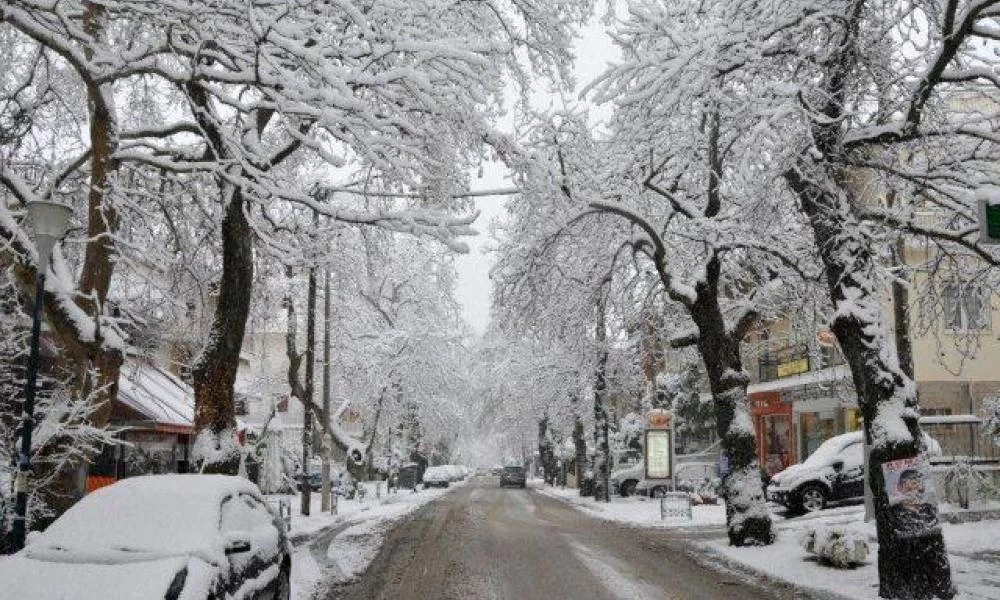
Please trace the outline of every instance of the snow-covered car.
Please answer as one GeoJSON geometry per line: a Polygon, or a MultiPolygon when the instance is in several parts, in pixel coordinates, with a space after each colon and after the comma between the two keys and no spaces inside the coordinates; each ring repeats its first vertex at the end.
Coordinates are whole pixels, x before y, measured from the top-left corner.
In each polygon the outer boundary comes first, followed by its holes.
{"type": "Polygon", "coordinates": [[[452,474],[445,464],[441,466],[436,466],[428,467],[423,474],[423,483],[425,488],[432,487],[449,487],[452,480],[452,474]]]}
{"type": "Polygon", "coordinates": [[[270,509],[256,486],[244,478],[219,475],[150,475],[127,479],[90,493],[42,532],[30,535],[26,548],[0,562],[0,600],[22,600],[124,598],[132,600],[229,599],[286,600],[290,597],[291,551],[282,522],[270,509]]]}
{"type": "Polygon", "coordinates": [[[610,475],[610,479],[611,489],[623,497],[627,497],[636,494],[638,483],[644,480],[645,473],[644,468],[644,462],[640,460],[639,462],[621,467],[613,471],[610,475]]]}
{"type": "MultiPolygon", "coordinates": [[[[856,431],[832,437],[825,441],[803,462],[788,467],[772,477],[767,490],[767,498],[794,511],[818,511],[830,504],[864,499],[864,455],[863,432],[856,431]]],[[[924,445],[928,454],[932,456],[941,453],[940,444],[924,432],[924,445]]]]}

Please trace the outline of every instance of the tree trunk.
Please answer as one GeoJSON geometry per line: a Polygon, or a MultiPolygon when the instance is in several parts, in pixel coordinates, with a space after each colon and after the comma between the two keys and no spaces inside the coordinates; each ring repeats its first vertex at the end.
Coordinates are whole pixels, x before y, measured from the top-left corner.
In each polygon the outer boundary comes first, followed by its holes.
{"type": "Polygon", "coordinates": [[[551,442],[548,436],[548,417],[546,415],[538,421],[538,447],[539,459],[542,466],[543,476],[544,482],[551,485],[554,481],[554,467],[553,454],[551,446],[551,442]]]}
{"type": "Polygon", "coordinates": [[[699,329],[697,346],[704,362],[712,394],[717,431],[729,463],[728,472],[723,475],[722,492],[726,504],[727,530],[730,544],[736,546],[769,544],[773,541],[770,513],[767,509],[756,451],[756,436],[746,390],[749,378],[743,369],[740,358],[738,334],[727,332],[725,320],[718,302],[717,284],[720,267],[718,259],[713,257],[708,264],[706,280],[697,285],[697,300],[689,310],[699,329]]]}
{"type": "Polygon", "coordinates": [[[608,398],[606,371],[609,354],[607,346],[606,319],[606,309],[604,299],[600,298],[597,305],[597,322],[595,332],[595,338],[599,347],[599,353],[594,376],[595,455],[593,473],[593,486],[595,500],[600,501],[610,502],[610,453],[608,412],[607,408],[608,398]]]}
{"type": "Polygon", "coordinates": [[[879,546],[878,555],[880,597],[901,599],[952,598],[954,594],[948,557],[934,505],[922,504],[920,512],[901,516],[900,505],[890,507],[883,466],[888,461],[919,456],[921,435],[915,383],[900,367],[885,329],[885,319],[874,277],[876,268],[873,251],[858,222],[855,206],[840,178],[804,157],[786,177],[812,227],[817,250],[824,266],[834,311],[832,327],[850,367],[871,449],[868,476],[874,502],[879,546]]]}
{"type": "MultiPolygon", "coordinates": [[[[586,475],[587,469],[587,454],[584,425],[581,415],[577,414],[574,419],[573,439],[575,455],[575,473],[578,489],[581,496],[588,496],[592,494],[592,484],[588,484],[586,475]]],[[[579,404],[579,397],[574,401],[574,405],[579,404]]]]}
{"type": "Polygon", "coordinates": [[[215,314],[208,340],[192,370],[195,398],[195,422],[196,439],[193,458],[198,471],[205,473],[237,474],[240,460],[239,450],[235,441],[235,418],[234,387],[251,298],[253,274],[253,232],[246,219],[242,191],[238,188],[232,188],[222,225],[223,268],[215,314]]]}

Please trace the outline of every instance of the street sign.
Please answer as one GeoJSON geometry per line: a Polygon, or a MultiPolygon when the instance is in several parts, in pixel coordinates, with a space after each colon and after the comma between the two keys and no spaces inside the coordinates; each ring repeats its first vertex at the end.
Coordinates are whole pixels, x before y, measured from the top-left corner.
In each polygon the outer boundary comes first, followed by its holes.
{"type": "Polygon", "coordinates": [[[670,430],[656,429],[648,429],[645,434],[645,479],[670,479],[672,475],[673,457],[672,436],[670,430]]]}

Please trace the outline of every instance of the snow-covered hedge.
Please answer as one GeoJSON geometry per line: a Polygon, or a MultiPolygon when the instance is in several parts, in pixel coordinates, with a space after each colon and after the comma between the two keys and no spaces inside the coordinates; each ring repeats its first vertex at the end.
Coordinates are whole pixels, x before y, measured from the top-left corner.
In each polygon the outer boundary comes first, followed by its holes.
{"type": "Polygon", "coordinates": [[[851,568],[865,561],[870,550],[867,542],[862,535],[852,532],[837,528],[819,528],[807,530],[802,539],[802,546],[808,552],[817,556],[821,562],[839,568],[851,568]]]}

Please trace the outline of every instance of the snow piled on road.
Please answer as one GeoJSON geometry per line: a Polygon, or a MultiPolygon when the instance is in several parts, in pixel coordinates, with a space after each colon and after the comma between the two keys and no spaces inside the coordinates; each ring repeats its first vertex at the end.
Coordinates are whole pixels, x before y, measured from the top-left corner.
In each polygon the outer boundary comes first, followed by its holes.
{"type": "Polygon", "coordinates": [[[310,600],[322,597],[330,587],[347,582],[361,574],[375,558],[391,528],[409,514],[453,489],[454,485],[450,488],[440,488],[417,491],[403,490],[376,498],[373,487],[363,500],[340,500],[337,516],[319,511],[319,494],[313,494],[311,516],[301,517],[298,497],[292,497],[294,511],[290,535],[295,542],[292,564],[292,597],[297,600],[310,600]]]}

